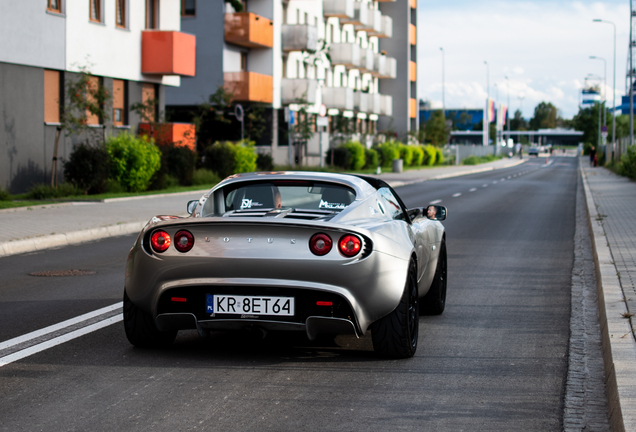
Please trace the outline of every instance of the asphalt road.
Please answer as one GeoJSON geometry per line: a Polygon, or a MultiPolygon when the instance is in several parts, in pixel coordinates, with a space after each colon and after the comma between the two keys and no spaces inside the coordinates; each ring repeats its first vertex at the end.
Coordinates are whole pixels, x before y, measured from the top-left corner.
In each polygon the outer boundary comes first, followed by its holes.
{"type": "MultiPolygon", "coordinates": [[[[333,342],[310,343],[301,336],[273,334],[260,343],[241,333],[217,333],[205,340],[193,332],[181,332],[173,348],[161,351],[134,349],[127,341],[120,322],[0,367],[0,431],[41,430],[163,430],[276,431],[497,430],[561,430],[564,384],[567,371],[571,273],[573,261],[577,158],[556,158],[549,167],[540,158],[510,169],[405,186],[397,190],[408,206],[423,206],[435,200],[448,207],[449,289],[445,314],[435,317],[421,317],[419,349],[414,359],[394,361],[377,358],[372,351],[370,338],[337,337],[333,342]]],[[[121,301],[125,257],[134,239],[133,235],[49,251],[0,259],[3,280],[0,289],[0,343],[36,330],[121,301]],[[91,270],[96,274],[67,277],[34,277],[31,272],[67,269],[91,270]]]]}

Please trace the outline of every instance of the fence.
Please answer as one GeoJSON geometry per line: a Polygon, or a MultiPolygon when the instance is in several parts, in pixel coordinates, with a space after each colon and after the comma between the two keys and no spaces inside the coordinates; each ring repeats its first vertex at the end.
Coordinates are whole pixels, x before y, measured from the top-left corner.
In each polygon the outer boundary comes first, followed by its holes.
{"type": "Polygon", "coordinates": [[[490,155],[494,155],[496,149],[494,145],[482,146],[484,145],[452,145],[444,147],[444,153],[445,159],[449,160],[454,159],[456,165],[460,165],[462,160],[470,156],[474,156],[478,157],[490,155]]]}
{"type": "MultiPolygon", "coordinates": [[[[627,153],[627,149],[630,145],[630,138],[629,136],[622,138],[621,137],[615,145],[614,152],[614,161],[620,161],[621,157],[627,153]]],[[[606,146],[608,152],[612,151],[612,145],[611,143],[606,146]]]]}

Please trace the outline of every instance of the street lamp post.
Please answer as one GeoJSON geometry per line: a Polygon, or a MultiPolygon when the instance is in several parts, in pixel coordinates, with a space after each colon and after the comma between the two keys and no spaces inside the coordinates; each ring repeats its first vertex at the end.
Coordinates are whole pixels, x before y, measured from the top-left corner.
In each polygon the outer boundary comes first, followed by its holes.
{"type": "Polygon", "coordinates": [[[487,61],[484,61],[485,66],[486,64],[487,70],[487,93],[488,99],[490,98],[489,76],[489,65],[487,61]]]}
{"type": "MultiPolygon", "coordinates": [[[[487,68],[487,98],[483,118],[483,139],[482,144],[485,146],[489,145],[489,125],[490,121],[489,114],[490,103],[489,82],[489,66],[487,61],[483,61],[487,68]]],[[[495,152],[497,148],[495,144],[495,152]]]]}
{"type": "Polygon", "coordinates": [[[443,111],[445,117],[445,53],[443,47],[440,47],[440,48],[442,55],[442,99],[443,111]]]}
{"type": "Polygon", "coordinates": [[[606,20],[596,19],[595,18],[594,22],[598,22],[602,23],[611,24],[614,29],[614,38],[613,75],[613,99],[612,122],[612,151],[611,158],[613,161],[614,156],[616,141],[615,115],[616,106],[616,102],[615,98],[616,94],[616,26],[614,22],[606,20]]]}
{"type": "Polygon", "coordinates": [[[603,89],[602,93],[603,109],[603,125],[605,126],[607,125],[606,120],[605,100],[606,100],[605,94],[606,94],[605,90],[607,86],[606,80],[607,76],[606,74],[607,70],[606,60],[604,58],[596,56],[592,56],[588,57],[591,59],[595,59],[603,61],[604,65],[604,72],[603,89]]]}
{"type": "Polygon", "coordinates": [[[509,79],[506,75],[505,77],[507,84],[507,105],[508,103],[507,110],[507,119],[508,139],[512,138],[511,137],[510,124],[510,114],[511,110],[510,103],[510,86],[509,79]]]}

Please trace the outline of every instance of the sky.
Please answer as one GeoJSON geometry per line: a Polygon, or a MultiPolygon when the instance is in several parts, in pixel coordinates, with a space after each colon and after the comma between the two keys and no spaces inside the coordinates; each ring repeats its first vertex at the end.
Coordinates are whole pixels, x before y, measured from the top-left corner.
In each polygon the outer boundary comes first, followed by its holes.
{"type": "Polygon", "coordinates": [[[507,106],[509,79],[510,107],[513,112],[520,108],[525,118],[532,118],[536,105],[543,101],[550,102],[557,107],[564,118],[571,118],[578,112],[580,89],[585,85],[588,74],[604,77],[604,62],[588,58],[594,56],[605,58],[607,65],[607,82],[605,87],[608,106],[612,106],[614,42],[613,25],[593,22],[593,18],[613,21],[616,25],[616,104],[620,106],[620,97],[624,94],[630,23],[630,0],[587,1],[547,0],[418,0],[418,98],[431,101],[433,107],[442,108],[442,46],[445,59],[445,108],[482,108],[485,104],[490,81],[490,97],[507,106]]]}

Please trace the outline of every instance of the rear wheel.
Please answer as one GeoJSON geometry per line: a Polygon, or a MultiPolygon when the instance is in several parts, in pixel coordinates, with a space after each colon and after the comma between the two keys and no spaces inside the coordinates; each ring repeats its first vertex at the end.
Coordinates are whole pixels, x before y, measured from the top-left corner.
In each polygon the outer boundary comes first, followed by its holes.
{"type": "Polygon", "coordinates": [[[163,332],[158,330],[151,315],[138,308],[128,297],[126,291],[124,291],[123,308],[124,324],[126,335],[130,343],[137,347],[148,348],[155,348],[166,347],[172,344],[177,334],[177,331],[171,331],[163,332]]]}
{"type": "Polygon", "coordinates": [[[447,255],[445,243],[444,241],[441,245],[434,279],[428,292],[423,299],[423,303],[421,309],[424,314],[431,315],[439,315],[443,313],[445,306],[447,287],[447,255]]]}
{"type": "Polygon", "coordinates": [[[396,309],[388,315],[372,324],[371,328],[373,345],[376,352],[384,356],[395,358],[405,358],[412,357],[416,352],[418,340],[419,322],[419,304],[415,262],[411,262],[408,273],[403,295],[396,309]]]}

